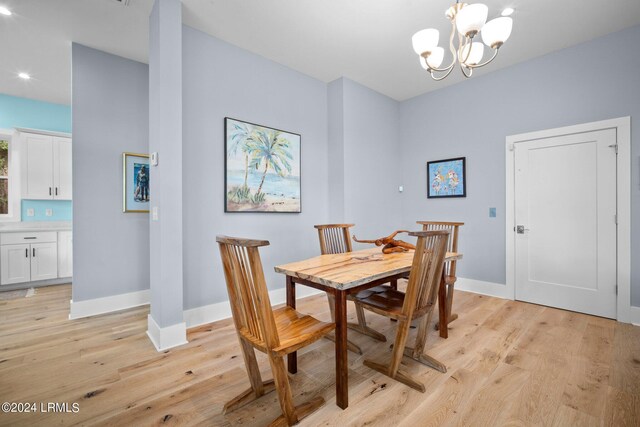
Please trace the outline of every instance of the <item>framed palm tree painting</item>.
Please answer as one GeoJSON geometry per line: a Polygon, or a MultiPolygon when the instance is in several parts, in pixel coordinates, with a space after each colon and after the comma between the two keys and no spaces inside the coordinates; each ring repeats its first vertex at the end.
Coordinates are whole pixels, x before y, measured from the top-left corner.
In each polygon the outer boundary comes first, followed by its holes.
{"type": "Polygon", "coordinates": [[[264,212],[297,213],[301,212],[301,135],[227,117],[225,121],[225,212],[264,212]]]}

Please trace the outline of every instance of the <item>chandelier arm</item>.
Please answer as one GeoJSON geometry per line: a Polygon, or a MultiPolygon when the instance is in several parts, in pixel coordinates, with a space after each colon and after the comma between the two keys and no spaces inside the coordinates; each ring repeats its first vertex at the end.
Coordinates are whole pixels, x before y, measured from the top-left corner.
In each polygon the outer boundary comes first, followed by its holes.
{"type": "Polygon", "coordinates": [[[482,67],[488,64],[494,60],[498,54],[499,48],[496,48],[492,57],[483,63],[474,65],[469,65],[468,67],[472,69],[482,67]]]}
{"type": "Polygon", "coordinates": [[[465,64],[466,65],[461,64],[460,67],[461,70],[464,77],[469,78],[472,76],[473,70],[473,69],[469,67],[465,64]],[[465,69],[469,70],[469,74],[468,75],[465,71],[465,69]]]}
{"type": "Polygon", "coordinates": [[[454,69],[453,65],[455,64],[452,64],[452,65],[445,74],[440,77],[436,77],[434,74],[433,70],[431,71],[430,72],[431,78],[435,81],[440,81],[444,79],[449,76],[449,75],[452,71],[454,69]]]}
{"type": "Polygon", "coordinates": [[[467,45],[469,45],[469,48],[466,55],[465,59],[462,61],[460,61],[461,64],[465,64],[466,67],[467,65],[466,63],[470,56],[470,54],[472,50],[472,42],[473,38],[470,38],[466,36],[464,38],[465,43],[463,45],[462,42],[462,36],[460,36],[460,44],[461,42],[460,50],[461,54],[463,52],[467,45]]]}
{"type": "Polygon", "coordinates": [[[433,68],[429,67],[428,71],[431,72],[431,71],[438,72],[444,72],[449,71],[454,68],[455,62],[455,61],[448,66],[444,68],[433,68]]]}

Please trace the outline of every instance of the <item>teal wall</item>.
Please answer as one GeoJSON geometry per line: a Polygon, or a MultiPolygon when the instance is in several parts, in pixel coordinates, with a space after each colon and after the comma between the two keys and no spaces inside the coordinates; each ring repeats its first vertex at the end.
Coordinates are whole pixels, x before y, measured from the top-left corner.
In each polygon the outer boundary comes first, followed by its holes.
{"type": "MultiPolygon", "coordinates": [[[[71,106],[57,104],[0,94],[0,129],[9,129],[20,127],[71,133],[71,106]]],[[[70,221],[72,217],[72,201],[21,200],[22,221],[70,221]],[[26,216],[27,208],[33,208],[35,216],[31,217],[26,216]],[[53,215],[49,217],[45,216],[46,209],[52,209],[53,215]]]]}
{"type": "Polygon", "coordinates": [[[0,128],[5,129],[10,129],[16,127],[22,127],[54,131],[71,133],[71,107],[66,105],[56,104],[11,96],[4,94],[0,94],[0,128]]]}
{"type": "Polygon", "coordinates": [[[21,203],[21,217],[23,222],[40,221],[70,221],[72,218],[72,201],[31,200],[23,199],[21,203]],[[27,209],[34,209],[34,216],[31,217],[27,216],[27,209]],[[52,209],[52,216],[48,217],[46,215],[46,209],[52,209]]]}

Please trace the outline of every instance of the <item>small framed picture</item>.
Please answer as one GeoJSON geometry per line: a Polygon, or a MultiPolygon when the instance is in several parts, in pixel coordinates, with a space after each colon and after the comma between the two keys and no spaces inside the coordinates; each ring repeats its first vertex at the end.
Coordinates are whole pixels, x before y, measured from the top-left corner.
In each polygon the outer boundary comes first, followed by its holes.
{"type": "Polygon", "coordinates": [[[466,197],[466,157],[460,157],[435,161],[431,161],[427,163],[427,198],[445,198],[466,197]]]}
{"type": "Polygon", "coordinates": [[[149,154],[130,153],[126,151],[123,155],[123,212],[128,213],[149,213],[150,190],[149,154]]]}

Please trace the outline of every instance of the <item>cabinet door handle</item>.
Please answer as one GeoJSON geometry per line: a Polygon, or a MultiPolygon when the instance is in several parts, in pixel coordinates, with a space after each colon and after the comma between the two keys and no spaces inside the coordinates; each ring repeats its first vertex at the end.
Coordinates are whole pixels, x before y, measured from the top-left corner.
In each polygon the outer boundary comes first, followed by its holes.
{"type": "Polygon", "coordinates": [[[29,255],[28,251],[28,248],[26,248],[25,251],[25,257],[29,258],[28,257],[29,255]]]}
{"type": "Polygon", "coordinates": [[[58,193],[58,187],[55,187],[55,194],[57,197],[58,193]]]}
{"type": "Polygon", "coordinates": [[[53,188],[49,187],[49,194],[51,197],[52,193],[52,189],[53,188]]]}
{"type": "Polygon", "coordinates": [[[32,248],[32,256],[35,257],[36,255],[36,249],[34,248],[32,248]]]}

